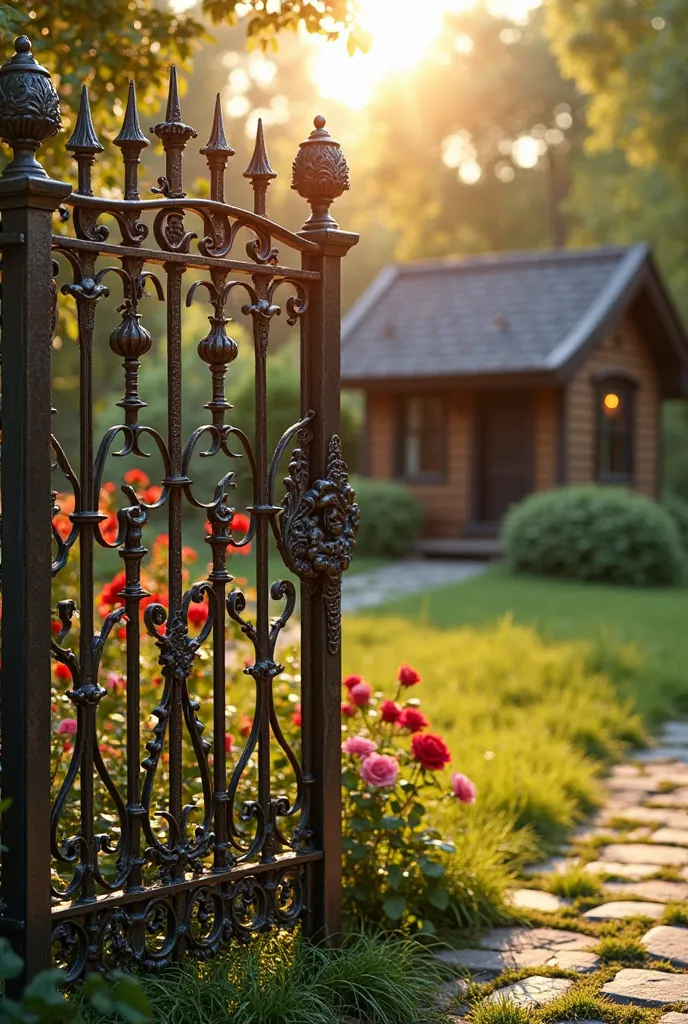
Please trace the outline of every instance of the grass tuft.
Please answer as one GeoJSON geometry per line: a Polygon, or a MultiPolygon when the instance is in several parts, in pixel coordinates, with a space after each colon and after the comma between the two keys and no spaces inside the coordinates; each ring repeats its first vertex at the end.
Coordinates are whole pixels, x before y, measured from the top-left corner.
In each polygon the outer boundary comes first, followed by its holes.
{"type": "Polygon", "coordinates": [[[602,886],[596,877],[579,866],[573,866],[561,873],[553,873],[547,880],[547,887],[550,892],[561,897],[575,899],[583,897],[591,897],[598,896],[602,890],[602,886]]]}
{"type": "Polygon", "coordinates": [[[472,1008],[468,1018],[470,1024],[532,1024],[534,1017],[533,1011],[526,1007],[517,1004],[505,998],[501,998],[491,1002],[483,1001],[472,1008]]]}
{"type": "Polygon", "coordinates": [[[684,902],[672,902],[667,905],[664,912],[661,923],[665,925],[671,925],[683,927],[688,927],[688,904],[684,902]]]}
{"type": "Polygon", "coordinates": [[[601,939],[595,950],[602,960],[608,963],[615,962],[626,964],[636,964],[645,960],[647,956],[647,951],[639,939],[631,937],[608,936],[601,939]]]}

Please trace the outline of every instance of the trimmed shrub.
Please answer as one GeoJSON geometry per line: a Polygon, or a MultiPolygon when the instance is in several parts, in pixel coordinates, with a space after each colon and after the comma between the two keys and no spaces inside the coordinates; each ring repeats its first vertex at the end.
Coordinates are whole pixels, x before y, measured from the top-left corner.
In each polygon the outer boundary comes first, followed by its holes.
{"type": "Polygon", "coordinates": [[[407,554],[419,535],[422,521],[422,510],[419,500],[408,488],[398,482],[358,477],[352,481],[356,494],[356,499],[361,509],[361,519],[356,548],[357,553],[368,556],[400,557],[407,554]]]}
{"type": "Polygon", "coordinates": [[[676,494],[668,493],[662,500],[661,504],[671,518],[678,532],[684,550],[688,555],[688,502],[676,494]]]}
{"type": "Polygon", "coordinates": [[[623,585],[644,586],[677,584],[683,575],[685,557],[678,531],[669,513],[650,499],[621,488],[609,488],[591,485],[563,489],[531,495],[507,514],[502,536],[507,562],[514,571],[623,585]]]}

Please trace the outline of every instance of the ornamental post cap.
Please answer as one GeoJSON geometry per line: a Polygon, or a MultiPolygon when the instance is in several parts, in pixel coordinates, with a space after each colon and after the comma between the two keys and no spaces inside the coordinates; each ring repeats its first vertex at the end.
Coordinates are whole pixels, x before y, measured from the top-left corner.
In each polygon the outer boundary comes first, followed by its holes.
{"type": "Polygon", "coordinates": [[[311,204],[312,214],[304,226],[304,231],[323,228],[336,228],[337,224],[329,212],[329,207],[334,200],[350,188],[348,166],[340,145],[325,128],[326,118],[320,114],[314,118],[314,128],[306,139],[301,143],[292,167],[292,188],[311,204]]]}
{"type": "Polygon", "coordinates": [[[15,54],[0,69],[0,137],[13,149],[13,160],[3,169],[3,178],[22,176],[47,178],[46,172],[35,159],[35,154],[44,140],[56,134],[61,128],[59,100],[51,80],[49,71],[38,63],[32,53],[31,40],[23,34],[15,39],[15,54]]]}
{"type": "Polygon", "coordinates": [[[5,64],[0,67],[0,76],[17,71],[28,71],[50,77],[50,72],[38,63],[32,52],[32,43],[28,36],[24,35],[19,35],[14,42],[15,53],[5,64]]]}

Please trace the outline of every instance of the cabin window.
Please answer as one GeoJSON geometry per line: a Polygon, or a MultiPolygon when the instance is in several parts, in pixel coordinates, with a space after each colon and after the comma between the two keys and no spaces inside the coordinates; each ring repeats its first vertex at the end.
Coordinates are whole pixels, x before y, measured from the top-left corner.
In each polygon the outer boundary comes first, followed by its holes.
{"type": "Polygon", "coordinates": [[[445,426],[446,420],[444,400],[439,396],[408,396],[400,400],[400,423],[398,451],[398,476],[408,480],[422,482],[436,482],[444,479],[445,469],[445,426]]]}
{"type": "Polygon", "coordinates": [[[608,377],[596,381],[597,409],[597,479],[598,483],[632,483],[634,472],[634,417],[635,383],[629,379],[608,377]]]}

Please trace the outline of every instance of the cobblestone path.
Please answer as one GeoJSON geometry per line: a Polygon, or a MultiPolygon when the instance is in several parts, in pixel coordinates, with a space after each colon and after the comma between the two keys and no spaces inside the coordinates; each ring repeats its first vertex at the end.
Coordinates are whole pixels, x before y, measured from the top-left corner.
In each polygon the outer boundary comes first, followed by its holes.
{"type": "Polygon", "coordinates": [[[437,955],[457,974],[444,985],[440,1001],[450,1020],[460,1021],[469,1015],[484,1024],[519,1024],[528,1018],[547,1024],[576,1020],[602,1021],[611,1024],[688,1024],[688,723],[671,723],[665,728],[660,745],[615,768],[608,779],[606,804],[560,856],[534,869],[521,888],[510,893],[515,917],[523,922],[510,927],[495,928],[470,948],[444,950],[437,955]]]}

